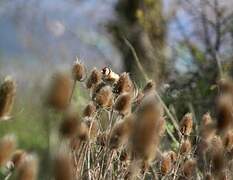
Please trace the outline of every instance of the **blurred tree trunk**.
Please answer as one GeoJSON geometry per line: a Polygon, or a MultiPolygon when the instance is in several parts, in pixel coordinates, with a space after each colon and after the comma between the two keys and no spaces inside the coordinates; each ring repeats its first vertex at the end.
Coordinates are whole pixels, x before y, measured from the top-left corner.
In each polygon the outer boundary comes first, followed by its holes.
{"type": "Polygon", "coordinates": [[[115,42],[122,54],[126,68],[126,70],[130,72],[133,78],[139,82],[143,80],[138,68],[136,64],[131,50],[126,44],[122,38],[126,38],[132,45],[135,49],[141,63],[146,71],[148,76],[153,79],[158,83],[162,81],[166,76],[166,59],[164,53],[165,48],[166,30],[166,24],[163,18],[163,7],[162,0],[119,0],[116,6],[117,20],[109,24],[110,29],[114,37],[115,42]]]}

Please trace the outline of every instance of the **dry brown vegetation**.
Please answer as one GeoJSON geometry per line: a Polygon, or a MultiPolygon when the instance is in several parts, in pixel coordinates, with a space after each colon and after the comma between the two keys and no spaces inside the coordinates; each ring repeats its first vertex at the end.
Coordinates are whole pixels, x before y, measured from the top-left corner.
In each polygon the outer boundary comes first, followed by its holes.
{"type": "MultiPolygon", "coordinates": [[[[233,141],[233,81],[229,78],[222,79],[217,83],[219,92],[216,98],[216,119],[208,113],[204,114],[200,123],[194,122],[192,113],[187,112],[178,123],[160,97],[152,80],[148,82],[141,90],[131,80],[129,74],[125,73],[118,75],[106,67],[102,71],[94,68],[89,74],[84,65],[77,61],[72,68],[70,75],[63,73],[56,73],[52,81],[50,91],[46,102],[53,111],[45,111],[52,113],[62,113],[62,118],[55,134],[59,140],[55,142],[49,140],[48,159],[49,163],[49,179],[62,180],[87,179],[180,179],[232,179],[233,141]],[[76,85],[82,85],[90,95],[89,101],[83,109],[75,109],[73,96],[76,85]],[[168,121],[175,127],[175,131],[171,131],[166,124],[168,121]]],[[[38,178],[38,159],[34,154],[17,148],[15,136],[10,135],[0,138],[0,166],[5,169],[5,179],[34,180],[38,178]]],[[[9,116],[14,98],[15,86],[13,80],[7,80],[1,85],[0,104],[1,117],[9,116]]]]}

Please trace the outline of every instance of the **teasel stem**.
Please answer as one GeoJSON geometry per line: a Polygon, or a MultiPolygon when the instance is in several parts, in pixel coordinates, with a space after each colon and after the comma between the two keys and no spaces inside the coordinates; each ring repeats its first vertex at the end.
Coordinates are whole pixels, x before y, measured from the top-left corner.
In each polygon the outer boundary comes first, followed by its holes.
{"type": "Polygon", "coordinates": [[[72,89],[69,100],[69,102],[70,104],[74,93],[77,81],[75,80],[74,80],[72,89]]]}
{"type": "MultiPolygon", "coordinates": [[[[124,37],[123,38],[126,44],[130,49],[131,50],[137,65],[139,69],[143,75],[144,79],[147,81],[151,80],[150,79],[147,74],[140,62],[136,52],[134,48],[130,42],[124,37]]],[[[156,90],[155,94],[158,99],[162,105],[166,113],[169,117],[178,134],[179,138],[181,137],[181,134],[179,130],[179,127],[175,119],[166,105],[156,90]]],[[[166,129],[166,130],[168,134],[175,143],[179,143],[174,136],[171,131],[167,128],[166,129]]]]}
{"type": "Polygon", "coordinates": [[[175,180],[176,179],[177,173],[179,169],[181,161],[181,146],[184,139],[184,137],[185,136],[181,135],[181,143],[179,143],[179,147],[177,157],[177,162],[175,166],[173,166],[177,168],[174,169],[173,180],[175,180]]]}

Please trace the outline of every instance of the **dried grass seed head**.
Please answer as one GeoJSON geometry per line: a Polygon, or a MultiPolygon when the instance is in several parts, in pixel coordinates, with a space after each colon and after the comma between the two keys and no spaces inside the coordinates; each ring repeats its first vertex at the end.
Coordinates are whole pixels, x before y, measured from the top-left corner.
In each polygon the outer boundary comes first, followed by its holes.
{"type": "Polygon", "coordinates": [[[131,103],[132,105],[131,98],[131,94],[127,93],[122,93],[124,94],[119,95],[116,100],[114,105],[114,109],[120,114],[122,115],[126,115],[130,113],[131,113],[131,103]]]}
{"type": "Polygon", "coordinates": [[[99,71],[95,68],[91,71],[91,73],[86,82],[86,87],[89,89],[93,87],[98,84],[101,80],[102,76],[101,72],[99,71]]]}
{"type": "Polygon", "coordinates": [[[0,119],[6,120],[10,118],[10,116],[13,106],[15,98],[16,88],[16,84],[12,79],[11,77],[6,77],[3,83],[1,84],[0,89],[0,119]]]}
{"type": "Polygon", "coordinates": [[[12,155],[15,150],[16,146],[16,139],[14,135],[6,135],[0,139],[0,167],[5,165],[8,160],[10,160],[10,159],[12,155]]]}
{"type": "Polygon", "coordinates": [[[84,80],[84,79],[86,75],[86,71],[85,66],[81,63],[80,63],[78,59],[77,59],[74,64],[72,68],[72,75],[74,80],[76,81],[80,81],[84,80]]]}
{"type": "Polygon", "coordinates": [[[62,73],[56,73],[53,77],[48,98],[48,101],[49,105],[58,110],[64,110],[68,107],[71,94],[72,88],[72,83],[70,78],[71,77],[66,74],[62,73]]]}
{"type": "Polygon", "coordinates": [[[23,162],[19,165],[17,175],[17,179],[20,180],[35,180],[37,179],[38,171],[38,160],[37,156],[32,154],[28,154],[25,158],[23,162]]]}
{"type": "Polygon", "coordinates": [[[119,79],[115,85],[114,89],[113,89],[115,93],[119,94],[126,93],[132,93],[134,89],[134,87],[133,83],[130,78],[128,73],[125,72],[121,74],[119,78],[119,79]]]}
{"type": "Polygon", "coordinates": [[[187,113],[182,119],[180,123],[180,130],[183,135],[189,136],[191,134],[193,126],[192,114],[191,113],[187,113]]]}

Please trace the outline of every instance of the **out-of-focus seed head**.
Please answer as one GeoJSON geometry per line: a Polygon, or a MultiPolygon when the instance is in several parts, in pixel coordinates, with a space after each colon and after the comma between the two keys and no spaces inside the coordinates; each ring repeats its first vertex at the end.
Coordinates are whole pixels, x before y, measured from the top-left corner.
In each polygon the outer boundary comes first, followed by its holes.
{"type": "Polygon", "coordinates": [[[182,167],[182,171],[183,175],[187,178],[191,178],[193,175],[194,173],[195,175],[196,164],[196,160],[194,159],[189,159],[185,161],[182,167]]]}
{"type": "Polygon", "coordinates": [[[83,116],[86,117],[93,117],[96,111],[96,107],[93,102],[91,102],[84,108],[83,112],[83,116]]]}
{"type": "Polygon", "coordinates": [[[111,131],[110,136],[109,145],[111,149],[116,149],[125,144],[128,140],[130,136],[132,131],[133,121],[134,121],[132,116],[130,116],[125,118],[122,120],[116,123],[113,128],[112,133],[111,131]]]}
{"type": "Polygon", "coordinates": [[[113,95],[112,92],[112,90],[110,86],[104,86],[104,87],[100,89],[98,93],[96,95],[95,99],[94,99],[96,104],[101,107],[104,108],[108,107],[113,95]]]}
{"type": "Polygon", "coordinates": [[[187,113],[182,119],[180,123],[180,130],[183,135],[189,136],[191,134],[193,125],[192,115],[191,113],[187,113]]]}
{"type": "Polygon", "coordinates": [[[229,152],[232,150],[233,150],[233,131],[228,131],[225,136],[223,140],[223,144],[226,151],[229,152]]]}
{"type": "Polygon", "coordinates": [[[156,85],[155,84],[151,79],[148,83],[147,81],[147,83],[143,89],[142,93],[143,91],[143,94],[147,94],[153,92],[155,92],[156,85]]]}
{"type": "Polygon", "coordinates": [[[19,165],[17,175],[17,180],[35,180],[37,179],[38,171],[38,159],[36,155],[35,155],[30,154],[26,156],[23,162],[19,165]]]}
{"type": "Polygon", "coordinates": [[[190,153],[192,148],[192,147],[191,143],[189,139],[184,140],[181,144],[180,151],[182,155],[186,155],[190,153]]]}
{"type": "Polygon", "coordinates": [[[115,94],[116,93],[118,94],[127,93],[132,93],[134,88],[134,86],[130,78],[128,73],[125,72],[121,74],[118,81],[117,82],[113,90],[115,94]]]}
{"type": "Polygon", "coordinates": [[[57,180],[74,180],[72,170],[72,163],[70,155],[67,151],[66,153],[67,149],[66,151],[62,151],[57,153],[55,156],[53,165],[54,175],[54,179],[57,180]]]}
{"type": "Polygon", "coordinates": [[[220,132],[222,132],[232,127],[233,121],[233,105],[232,96],[229,94],[222,94],[224,95],[220,95],[217,100],[217,127],[220,132]]]}
{"type": "Polygon", "coordinates": [[[3,83],[1,84],[0,89],[0,120],[6,120],[10,118],[11,113],[15,98],[16,89],[16,85],[14,81],[13,81],[11,77],[6,77],[3,83]]]}
{"type": "Polygon", "coordinates": [[[79,116],[77,112],[68,112],[64,117],[64,118],[60,126],[60,133],[62,136],[63,137],[68,138],[72,138],[77,135],[78,129],[80,125],[80,120],[79,116]]]}
{"type": "Polygon", "coordinates": [[[86,87],[89,89],[93,87],[98,84],[101,80],[102,76],[101,72],[99,71],[95,68],[91,71],[91,72],[90,76],[88,78],[86,83],[86,87]]]}
{"type": "Polygon", "coordinates": [[[209,173],[206,174],[204,179],[207,180],[214,180],[214,177],[209,173]]]}
{"type": "Polygon", "coordinates": [[[223,93],[228,93],[233,94],[233,81],[230,77],[226,77],[221,79],[217,82],[220,92],[223,93]]]}
{"type": "Polygon", "coordinates": [[[128,93],[124,93],[120,95],[119,95],[116,100],[114,107],[114,108],[118,113],[122,115],[126,115],[130,113],[131,113],[131,95],[128,93]]]}
{"type": "Polygon", "coordinates": [[[166,153],[166,155],[165,153],[162,157],[160,169],[163,176],[167,174],[171,171],[172,167],[172,163],[171,156],[170,155],[166,153]]]}
{"type": "Polygon", "coordinates": [[[72,83],[70,78],[67,74],[61,73],[56,73],[53,77],[53,78],[50,89],[48,99],[48,104],[52,107],[58,110],[62,110],[63,111],[68,107],[72,89],[72,83]]]}
{"type": "Polygon", "coordinates": [[[77,81],[82,81],[84,78],[86,73],[85,66],[79,62],[79,60],[77,59],[74,64],[72,68],[72,75],[74,80],[77,81]]]}
{"type": "Polygon", "coordinates": [[[160,124],[159,125],[159,120],[161,119],[163,112],[161,106],[156,99],[151,96],[147,96],[143,101],[140,106],[136,113],[135,118],[136,116],[136,120],[134,124],[132,139],[132,149],[134,152],[134,156],[137,158],[142,159],[145,161],[149,161],[149,162],[155,158],[156,154],[156,148],[159,142],[160,138],[158,128],[160,124]]]}
{"type": "Polygon", "coordinates": [[[13,153],[11,160],[14,166],[14,168],[18,168],[19,166],[24,160],[27,156],[27,153],[23,150],[19,150],[21,149],[17,150],[13,153]]]}
{"type": "Polygon", "coordinates": [[[0,167],[5,165],[8,160],[10,160],[11,156],[13,153],[16,147],[16,139],[14,135],[8,135],[4,136],[4,137],[0,139],[0,167]]]}

